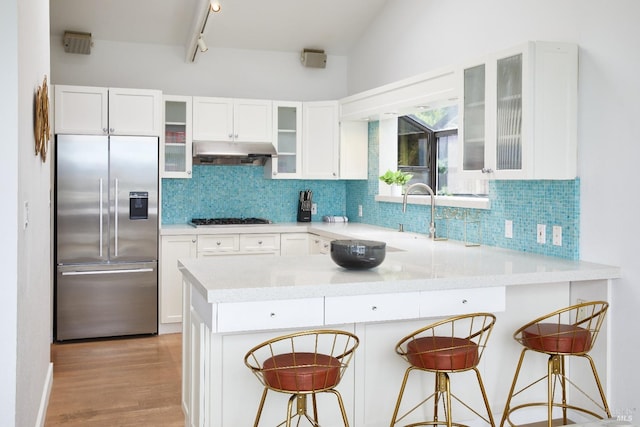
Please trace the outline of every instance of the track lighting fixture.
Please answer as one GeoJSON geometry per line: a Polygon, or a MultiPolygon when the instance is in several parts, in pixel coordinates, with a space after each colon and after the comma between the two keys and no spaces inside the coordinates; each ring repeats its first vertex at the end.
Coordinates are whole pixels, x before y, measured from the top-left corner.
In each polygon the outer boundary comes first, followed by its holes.
{"type": "Polygon", "coordinates": [[[208,48],[205,42],[202,34],[200,34],[199,38],[198,36],[197,44],[201,52],[205,52],[209,49],[208,48]]]}
{"type": "Polygon", "coordinates": [[[220,0],[211,0],[210,3],[210,5],[211,11],[216,12],[216,13],[221,11],[221,4],[220,0]]]}

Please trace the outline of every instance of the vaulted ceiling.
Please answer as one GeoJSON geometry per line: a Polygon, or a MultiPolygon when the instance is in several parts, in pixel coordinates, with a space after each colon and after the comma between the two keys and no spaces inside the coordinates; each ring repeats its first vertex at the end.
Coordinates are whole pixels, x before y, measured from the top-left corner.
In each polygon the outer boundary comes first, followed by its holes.
{"type": "MultiPolygon", "coordinates": [[[[383,8],[388,0],[221,0],[222,9],[219,13],[211,14],[206,27],[205,36],[208,47],[298,52],[305,48],[323,49],[329,55],[345,55],[383,8]]],[[[65,30],[89,32],[94,39],[125,42],[188,46],[197,32],[208,5],[208,0],[50,0],[50,28],[52,37],[61,38],[65,30]]]]}

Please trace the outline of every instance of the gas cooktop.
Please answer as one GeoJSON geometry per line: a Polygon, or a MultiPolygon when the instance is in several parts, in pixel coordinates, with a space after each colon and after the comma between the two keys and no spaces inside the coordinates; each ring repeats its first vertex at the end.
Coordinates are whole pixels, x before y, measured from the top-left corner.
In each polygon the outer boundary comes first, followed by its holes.
{"type": "Polygon", "coordinates": [[[270,224],[273,222],[267,219],[261,218],[195,218],[191,220],[189,224],[195,227],[229,226],[234,225],[257,225],[270,224]]]}

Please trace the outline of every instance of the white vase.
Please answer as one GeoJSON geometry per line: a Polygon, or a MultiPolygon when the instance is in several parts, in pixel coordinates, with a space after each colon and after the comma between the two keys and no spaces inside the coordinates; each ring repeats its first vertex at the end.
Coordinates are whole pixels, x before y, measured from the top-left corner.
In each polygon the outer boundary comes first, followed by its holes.
{"type": "Polygon", "coordinates": [[[402,196],[402,187],[401,185],[393,184],[391,186],[391,196],[402,196]]]}

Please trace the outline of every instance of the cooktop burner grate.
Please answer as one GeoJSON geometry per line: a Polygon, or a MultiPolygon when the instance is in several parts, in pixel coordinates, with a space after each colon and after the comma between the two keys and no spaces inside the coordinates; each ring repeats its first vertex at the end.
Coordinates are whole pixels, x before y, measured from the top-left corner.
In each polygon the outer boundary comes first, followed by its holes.
{"type": "Polygon", "coordinates": [[[267,219],[261,218],[255,218],[251,217],[249,218],[195,218],[191,220],[191,225],[198,227],[205,226],[228,225],[251,225],[270,224],[273,222],[267,219]]]}

